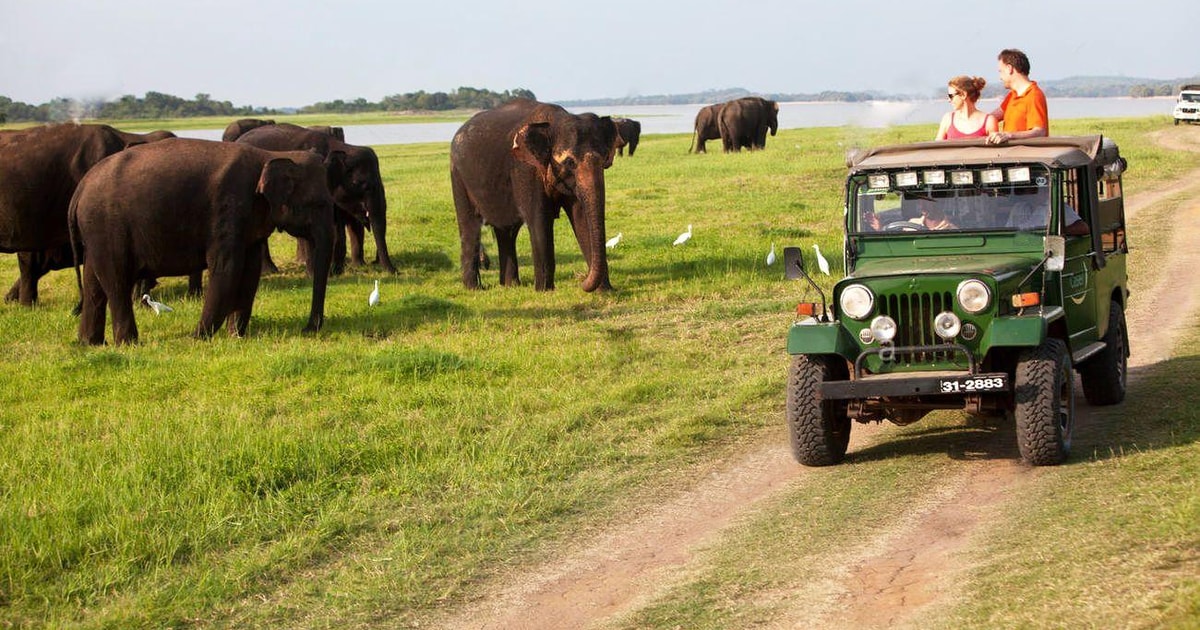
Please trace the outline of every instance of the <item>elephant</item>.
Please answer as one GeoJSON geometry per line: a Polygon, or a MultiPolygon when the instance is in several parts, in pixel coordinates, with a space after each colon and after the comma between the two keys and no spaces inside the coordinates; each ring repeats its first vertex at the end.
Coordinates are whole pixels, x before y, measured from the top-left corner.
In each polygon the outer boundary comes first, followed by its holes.
{"type": "Polygon", "coordinates": [[[223,132],[222,141],[227,142],[231,142],[235,141],[242,135],[249,131],[262,126],[275,125],[274,119],[265,119],[243,118],[235,121],[229,124],[223,132]]]}
{"type": "Polygon", "coordinates": [[[689,152],[706,153],[705,145],[706,141],[720,138],[719,123],[720,113],[725,103],[720,103],[701,107],[696,116],[694,126],[693,145],[689,152]]]}
{"type": "MultiPolygon", "coordinates": [[[[34,252],[17,252],[19,269],[27,269],[37,277],[32,277],[33,301],[37,299],[37,281],[51,271],[72,268],[74,260],[69,242],[47,250],[34,252]]],[[[126,147],[153,142],[164,139],[177,137],[174,133],[164,130],[155,131],[144,134],[133,133],[114,129],[124,142],[126,147]]],[[[4,297],[4,301],[16,301],[20,299],[20,288],[23,281],[19,278],[4,297]]],[[[198,295],[199,289],[189,286],[189,293],[198,295]]]]}
{"type": "Polygon", "coordinates": [[[324,322],[324,305],[332,247],[334,201],[327,184],[327,171],[336,168],[312,152],[272,152],[241,144],[191,139],[175,139],[134,147],[96,166],[83,178],[71,200],[68,219],[82,306],[78,332],[81,343],[96,345],[104,344],[106,306],[112,313],[114,343],[122,344],[138,341],[131,291],[138,280],[190,274],[207,268],[209,273],[200,320],[193,334],[198,338],[209,338],[224,321],[232,335],[245,336],[261,274],[263,242],[276,228],[314,243],[310,267],[314,270],[311,309],[305,332],[317,332],[324,322]]]}
{"type": "Polygon", "coordinates": [[[744,97],[724,103],[718,118],[719,131],[725,152],[736,152],[744,148],[755,150],[765,148],[766,138],[768,130],[772,136],[776,135],[778,127],[778,116],[779,106],[777,102],[758,97],[744,97]]]}
{"type": "Polygon", "coordinates": [[[126,149],[127,143],[117,130],[107,125],[80,125],[68,123],[0,133],[0,252],[18,254],[20,277],[15,287],[6,294],[6,300],[16,300],[28,307],[38,300],[38,280],[48,272],[71,260],[67,219],[68,205],[78,183],[88,170],[105,158],[126,149]]]}
{"type": "MultiPolygon", "coordinates": [[[[376,262],[389,272],[395,273],[396,269],[390,257],[386,240],[386,197],[377,156],[371,148],[344,143],[331,134],[285,123],[259,127],[243,134],[236,142],[269,150],[312,150],[325,157],[335,152],[345,154],[345,171],[329,184],[339,211],[334,214],[337,224],[333,256],[333,274],[339,274],[344,270],[346,254],[346,242],[343,237],[347,225],[356,227],[369,222],[376,244],[376,262]]],[[[362,247],[362,231],[357,231],[357,241],[353,237],[355,233],[351,228],[351,263],[365,265],[362,247]]]]}
{"type": "Polygon", "coordinates": [[[625,147],[628,146],[628,154],[632,158],[640,140],[641,126],[640,122],[632,119],[622,118],[612,118],[617,127],[620,139],[617,144],[617,154],[623,156],[625,147]]]}
{"type": "Polygon", "coordinates": [[[605,170],[612,165],[618,133],[613,119],[589,113],[574,115],[559,106],[526,99],[516,99],[494,109],[479,112],[461,126],[452,139],[450,151],[451,183],[461,242],[462,282],[469,289],[479,289],[480,234],[483,224],[491,225],[497,241],[501,284],[507,286],[519,284],[515,241],[523,223],[529,226],[536,290],[554,290],[554,263],[553,222],[564,209],[589,269],[581,284],[584,291],[611,290],[605,245],[605,170]]]}
{"type": "Polygon", "coordinates": [[[166,130],[158,130],[142,134],[117,130],[117,133],[125,140],[127,147],[145,143],[149,143],[177,137],[173,132],[166,130]]]}
{"type": "Polygon", "coordinates": [[[339,126],[308,126],[307,129],[308,129],[329,135],[340,141],[345,142],[345,137],[344,128],[339,126]]]}

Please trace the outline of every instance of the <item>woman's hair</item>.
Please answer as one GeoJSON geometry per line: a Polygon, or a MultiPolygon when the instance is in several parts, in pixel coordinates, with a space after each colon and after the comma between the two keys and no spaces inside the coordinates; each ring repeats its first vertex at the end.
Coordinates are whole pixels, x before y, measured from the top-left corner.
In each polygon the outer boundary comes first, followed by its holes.
{"type": "Polygon", "coordinates": [[[964,75],[953,77],[948,83],[949,86],[956,89],[965,94],[967,99],[972,102],[976,102],[980,97],[981,93],[987,82],[981,77],[972,77],[964,75]]]}

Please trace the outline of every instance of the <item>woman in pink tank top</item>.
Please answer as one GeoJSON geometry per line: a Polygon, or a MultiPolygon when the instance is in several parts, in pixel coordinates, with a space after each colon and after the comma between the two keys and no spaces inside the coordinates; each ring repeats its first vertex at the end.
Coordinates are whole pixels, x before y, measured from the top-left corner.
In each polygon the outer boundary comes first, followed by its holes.
{"type": "Polygon", "coordinates": [[[953,110],[944,116],[934,140],[941,140],[984,137],[997,130],[998,124],[993,116],[978,109],[976,105],[982,90],[986,84],[986,80],[980,77],[970,77],[964,75],[955,77],[948,82],[948,94],[953,110]]]}

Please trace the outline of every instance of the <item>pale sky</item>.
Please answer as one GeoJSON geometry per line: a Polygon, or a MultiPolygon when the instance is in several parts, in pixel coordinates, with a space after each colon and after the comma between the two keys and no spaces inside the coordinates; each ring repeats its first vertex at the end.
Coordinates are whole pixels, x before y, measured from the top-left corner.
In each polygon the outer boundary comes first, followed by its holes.
{"type": "Polygon", "coordinates": [[[1018,47],[1030,55],[1034,80],[1103,75],[1167,80],[1200,74],[1196,45],[1200,8],[1198,0],[1083,1],[1011,0],[1006,2],[861,0],[611,0],[607,2],[510,2],[503,0],[344,0],[336,3],[301,0],[112,0],[0,0],[0,95],[37,105],[56,97],[109,98],[158,91],[189,99],[200,93],[241,106],[296,107],[333,99],[378,101],[384,96],[420,90],[450,92],[461,85],[492,90],[527,88],[544,101],[695,92],[736,87],[762,93],[805,93],[833,90],[929,94],[957,74],[977,75],[997,84],[995,56],[1001,48],[1018,47]]]}

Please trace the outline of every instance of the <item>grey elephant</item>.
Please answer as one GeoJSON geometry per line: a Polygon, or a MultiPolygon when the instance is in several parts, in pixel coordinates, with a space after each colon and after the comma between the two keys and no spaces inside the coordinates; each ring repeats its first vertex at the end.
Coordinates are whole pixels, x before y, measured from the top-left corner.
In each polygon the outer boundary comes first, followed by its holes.
{"type": "Polygon", "coordinates": [[[619,138],[617,145],[617,154],[623,157],[625,148],[628,147],[628,154],[632,158],[640,140],[641,126],[640,122],[632,119],[622,118],[613,118],[613,122],[617,127],[619,138]]]}
{"type": "Polygon", "coordinates": [[[105,158],[126,149],[127,143],[116,129],[106,125],[59,124],[0,133],[0,252],[17,253],[20,276],[16,285],[5,297],[29,306],[38,299],[38,280],[50,270],[60,268],[70,259],[67,217],[68,205],[78,183],[91,168],[105,158]]]}
{"type": "Polygon", "coordinates": [[[756,150],[765,148],[768,130],[773,137],[777,133],[779,106],[777,102],[758,97],[744,97],[725,103],[721,109],[718,118],[719,132],[725,152],[736,152],[744,148],[756,150]]]}
{"type": "Polygon", "coordinates": [[[706,141],[720,138],[719,122],[720,116],[724,103],[720,103],[702,107],[697,113],[694,124],[694,130],[692,146],[689,152],[706,153],[706,141]]]}
{"type": "Polygon", "coordinates": [[[329,165],[311,152],[272,152],[241,144],[189,139],[174,139],[132,148],[96,166],[82,179],[70,203],[69,224],[72,244],[83,244],[82,272],[76,267],[81,293],[80,341],[89,344],[103,344],[106,305],[112,314],[115,343],[134,343],[138,337],[131,292],[136,281],[157,277],[187,275],[207,268],[209,276],[200,319],[193,335],[209,338],[225,320],[232,335],[246,335],[260,278],[263,243],[276,228],[312,241],[313,290],[307,332],[318,331],[324,322],[324,306],[333,236],[333,199],[326,182],[329,165]]]}
{"type": "Polygon", "coordinates": [[[346,262],[346,242],[342,235],[347,227],[351,227],[351,264],[365,265],[362,244],[362,224],[369,224],[373,233],[376,247],[376,261],[384,270],[394,273],[396,269],[391,259],[386,240],[387,225],[386,198],[377,155],[370,147],[347,144],[337,139],[333,132],[319,131],[285,123],[259,127],[244,134],[235,142],[269,150],[312,150],[323,156],[339,153],[344,154],[344,171],[331,175],[330,186],[339,212],[335,213],[336,228],[333,256],[333,274],[341,274],[346,262]],[[352,226],[360,227],[356,233],[352,226]]]}
{"type": "Polygon", "coordinates": [[[462,281],[468,289],[479,289],[480,235],[483,224],[491,225],[497,241],[501,285],[519,284],[516,250],[517,236],[522,225],[528,225],[533,255],[535,290],[553,290],[555,270],[553,220],[565,211],[589,270],[581,285],[586,292],[611,289],[605,246],[605,170],[612,164],[618,132],[611,118],[589,113],[574,115],[559,106],[519,98],[494,109],[476,114],[456,132],[450,147],[451,183],[458,223],[461,247],[462,281]]]}

